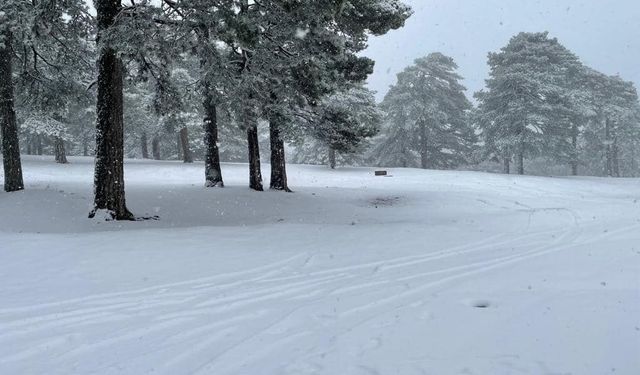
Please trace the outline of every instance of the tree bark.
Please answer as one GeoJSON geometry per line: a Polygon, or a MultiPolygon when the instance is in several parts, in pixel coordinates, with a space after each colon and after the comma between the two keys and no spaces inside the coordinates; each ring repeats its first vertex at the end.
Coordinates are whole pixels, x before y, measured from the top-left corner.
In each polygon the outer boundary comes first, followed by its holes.
{"type": "MultiPolygon", "coordinates": [[[[105,210],[115,220],[134,220],[135,216],[126,208],[125,194],[124,171],[123,114],[123,66],[114,49],[109,46],[101,44],[98,39],[99,51],[98,60],[97,103],[96,150],[94,184],[94,208],[88,217],[94,217],[98,210],[105,210]]],[[[113,24],[116,16],[121,8],[121,0],[94,0],[97,13],[98,36],[108,30],[113,24]]]]}
{"type": "Polygon", "coordinates": [[[141,136],[141,141],[140,139],[141,144],[141,148],[142,156],[143,159],[149,159],[148,145],[147,134],[146,132],[143,132],[141,136]]]}
{"type": "Polygon", "coordinates": [[[613,170],[613,175],[616,177],[620,177],[619,149],[617,141],[617,137],[614,137],[613,140],[612,148],[613,170]]]}
{"type": "Polygon", "coordinates": [[[177,159],[183,159],[182,147],[181,142],[181,135],[179,130],[176,134],[176,141],[175,146],[176,144],[176,149],[177,159]]]}
{"type": "Polygon", "coordinates": [[[54,140],[54,149],[55,159],[56,163],[64,164],[68,163],[66,156],[66,153],[63,139],[59,137],[55,137],[54,140]]]}
{"type": "Polygon", "coordinates": [[[285,154],[284,142],[280,134],[282,121],[282,117],[277,114],[272,114],[269,119],[270,141],[270,147],[271,151],[270,160],[271,173],[270,186],[271,189],[291,192],[288,186],[287,180],[285,154]]]}
{"type": "Polygon", "coordinates": [[[423,120],[420,124],[420,147],[421,165],[421,169],[428,169],[428,156],[427,129],[423,120]]]}
{"type": "Polygon", "coordinates": [[[523,175],[525,174],[524,169],[524,156],[523,152],[518,152],[517,159],[517,171],[519,175],[523,175]]]}
{"type": "Polygon", "coordinates": [[[574,122],[572,125],[572,132],[571,136],[572,150],[571,171],[572,176],[578,176],[578,142],[577,144],[578,136],[578,127],[574,122]]]}
{"type": "Polygon", "coordinates": [[[193,159],[190,147],[188,135],[188,130],[185,126],[179,132],[182,151],[183,161],[185,163],[193,163],[193,159]]]}
{"type": "Polygon", "coordinates": [[[503,160],[503,173],[508,174],[510,174],[510,157],[506,156],[505,156],[503,160]]]}
{"type": "Polygon", "coordinates": [[[608,177],[613,177],[613,158],[611,134],[611,126],[609,118],[605,118],[605,151],[606,161],[605,172],[608,177]]]}
{"type": "Polygon", "coordinates": [[[217,110],[215,102],[210,89],[205,88],[203,105],[205,114],[204,121],[204,140],[206,148],[205,153],[205,187],[224,187],[224,184],[221,170],[218,143],[217,110]]]}
{"type": "Polygon", "coordinates": [[[152,155],[154,160],[161,160],[160,143],[159,137],[157,135],[152,138],[152,155]]]}
{"type": "Polygon", "coordinates": [[[524,167],[524,151],[525,148],[523,136],[521,133],[518,146],[517,159],[517,171],[519,175],[524,175],[525,172],[524,167]]]}
{"type": "Polygon", "coordinates": [[[12,36],[10,32],[5,30],[1,32],[0,37],[3,41],[0,51],[0,132],[2,139],[2,149],[4,173],[4,191],[9,192],[23,190],[24,186],[21,163],[17,124],[14,106],[14,94],[12,76],[12,55],[11,50],[12,36]]]}
{"type": "Polygon", "coordinates": [[[83,141],[83,156],[87,156],[89,155],[88,150],[88,141],[89,140],[85,139],[83,141]]]}
{"type": "Polygon", "coordinates": [[[43,155],[43,147],[42,136],[41,134],[37,134],[36,137],[36,151],[37,155],[43,155]]]}
{"type": "Polygon", "coordinates": [[[249,158],[249,185],[251,189],[258,191],[263,191],[262,178],[261,174],[258,136],[257,125],[252,123],[247,129],[248,148],[249,158]]]}
{"type": "MultiPolygon", "coordinates": [[[[328,156],[329,162],[329,166],[331,169],[335,169],[336,167],[336,152],[334,148],[330,146],[329,149],[328,156]]],[[[403,159],[403,166],[406,167],[406,159],[403,159]]]]}

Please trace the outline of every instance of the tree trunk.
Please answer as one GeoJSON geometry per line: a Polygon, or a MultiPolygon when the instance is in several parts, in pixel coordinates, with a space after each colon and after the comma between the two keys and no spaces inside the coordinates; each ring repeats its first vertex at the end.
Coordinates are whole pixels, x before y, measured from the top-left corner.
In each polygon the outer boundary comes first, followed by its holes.
{"type": "Polygon", "coordinates": [[[88,150],[88,141],[89,140],[85,139],[83,141],[83,156],[87,156],[89,155],[88,150]]]}
{"type": "Polygon", "coordinates": [[[524,175],[524,153],[521,151],[519,151],[517,157],[517,170],[519,175],[524,175]]]}
{"type": "Polygon", "coordinates": [[[280,126],[283,118],[277,114],[272,114],[269,120],[270,140],[270,147],[271,151],[270,160],[271,173],[270,186],[271,189],[292,192],[288,187],[287,180],[285,154],[284,142],[280,134],[280,126]]]}
{"type": "Polygon", "coordinates": [[[613,155],[611,135],[610,122],[608,118],[605,118],[605,153],[606,159],[605,174],[609,177],[613,177],[613,155]]]}
{"type": "Polygon", "coordinates": [[[182,148],[181,141],[181,135],[179,130],[177,134],[176,132],[176,151],[177,159],[179,160],[183,158],[182,148]]]}
{"type": "Polygon", "coordinates": [[[224,184],[221,170],[218,143],[217,109],[210,89],[205,88],[203,105],[205,114],[204,121],[204,140],[206,148],[205,153],[205,187],[224,187],[224,184]]]}
{"type": "MultiPolygon", "coordinates": [[[[101,44],[98,39],[99,53],[98,58],[97,105],[96,150],[94,184],[94,208],[88,217],[94,217],[98,210],[105,210],[114,220],[134,220],[135,216],[126,208],[124,176],[123,121],[123,66],[114,49],[109,46],[101,44]]],[[[98,36],[108,30],[113,24],[115,17],[119,13],[121,6],[120,0],[94,0],[97,13],[98,36]]]]}
{"type": "Polygon", "coordinates": [[[578,176],[578,168],[579,164],[578,155],[578,142],[577,144],[578,136],[578,127],[574,122],[572,125],[572,134],[571,138],[572,146],[572,153],[571,168],[571,172],[572,176],[578,176]]]}
{"type": "Polygon", "coordinates": [[[260,158],[258,136],[257,125],[253,124],[247,128],[248,149],[249,155],[249,172],[250,178],[249,185],[251,189],[258,191],[263,191],[262,179],[260,165],[260,158]]]}
{"type": "Polygon", "coordinates": [[[524,154],[525,148],[523,136],[521,133],[518,146],[517,159],[517,170],[519,175],[524,175],[524,154]]]}
{"type": "Polygon", "coordinates": [[[423,121],[420,124],[420,148],[421,164],[421,168],[423,169],[427,169],[428,167],[428,157],[427,130],[426,126],[423,121]]]}
{"type": "Polygon", "coordinates": [[[43,148],[42,135],[38,134],[36,136],[36,151],[37,155],[43,155],[43,148]]]}
{"type": "Polygon", "coordinates": [[[192,154],[190,148],[188,134],[188,130],[185,126],[179,132],[182,151],[183,161],[185,163],[193,163],[193,159],[192,154]]]}
{"type": "Polygon", "coordinates": [[[159,137],[157,135],[152,138],[152,155],[154,160],[161,160],[160,143],[159,137]]]}
{"type": "Polygon", "coordinates": [[[64,164],[68,163],[66,156],[66,153],[63,139],[59,137],[55,137],[54,140],[54,147],[55,161],[58,163],[64,164]]]}
{"type": "Polygon", "coordinates": [[[142,156],[143,159],[149,159],[148,146],[147,133],[145,132],[143,132],[141,136],[141,141],[140,139],[141,144],[141,148],[142,156]]]}
{"type": "Polygon", "coordinates": [[[0,47],[0,134],[2,138],[2,149],[4,173],[4,189],[7,193],[24,189],[19,145],[18,132],[14,107],[14,96],[12,76],[12,55],[11,50],[12,36],[9,31],[4,31],[0,33],[3,40],[2,47],[0,47]]]}
{"type": "MultiPolygon", "coordinates": [[[[329,161],[329,165],[331,169],[335,169],[336,167],[336,152],[334,148],[330,146],[329,149],[328,155],[329,161]]],[[[403,161],[404,167],[406,167],[406,161],[404,158],[403,161]]]]}
{"type": "Polygon", "coordinates": [[[28,136],[27,141],[27,147],[26,151],[27,155],[32,155],[33,153],[33,142],[32,140],[33,136],[28,136]]]}
{"type": "Polygon", "coordinates": [[[505,156],[503,160],[503,173],[508,174],[510,174],[510,157],[505,156]]]}
{"type": "Polygon", "coordinates": [[[612,148],[613,170],[613,175],[616,177],[620,177],[619,158],[619,149],[617,141],[617,137],[614,137],[613,140],[612,148]]]}

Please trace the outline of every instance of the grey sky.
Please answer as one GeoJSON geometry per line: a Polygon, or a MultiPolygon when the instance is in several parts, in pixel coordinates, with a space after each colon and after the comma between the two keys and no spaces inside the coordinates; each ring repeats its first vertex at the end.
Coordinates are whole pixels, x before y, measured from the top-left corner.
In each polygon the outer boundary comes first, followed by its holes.
{"type": "Polygon", "coordinates": [[[483,88],[488,69],[486,63],[487,52],[497,50],[506,44],[510,37],[521,31],[547,31],[579,56],[584,63],[607,74],[618,74],[625,79],[635,82],[640,88],[640,0],[404,0],[414,8],[414,14],[407,22],[404,28],[370,40],[369,47],[364,54],[376,60],[375,73],[369,78],[369,87],[377,91],[377,98],[381,100],[391,84],[395,83],[396,74],[415,59],[436,50],[455,58],[470,94],[483,88]]]}

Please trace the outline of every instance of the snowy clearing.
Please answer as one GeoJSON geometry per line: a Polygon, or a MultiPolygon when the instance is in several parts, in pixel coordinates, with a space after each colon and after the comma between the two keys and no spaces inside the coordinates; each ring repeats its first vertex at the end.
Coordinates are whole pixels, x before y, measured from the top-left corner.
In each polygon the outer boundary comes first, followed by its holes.
{"type": "Polygon", "coordinates": [[[68,165],[55,164],[50,158],[26,157],[24,163],[26,191],[0,194],[0,374],[416,374],[640,374],[640,180],[624,179],[520,177],[479,173],[392,169],[392,177],[373,177],[373,169],[289,166],[289,180],[295,194],[249,191],[246,164],[223,164],[226,189],[204,189],[202,164],[185,165],[175,162],[128,161],[125,170],[128,207],[138,215],[159,215],[161,220],[129,223],[86,220],[92,201],[92,162],[90,158],[71,157],[68,165]]]}

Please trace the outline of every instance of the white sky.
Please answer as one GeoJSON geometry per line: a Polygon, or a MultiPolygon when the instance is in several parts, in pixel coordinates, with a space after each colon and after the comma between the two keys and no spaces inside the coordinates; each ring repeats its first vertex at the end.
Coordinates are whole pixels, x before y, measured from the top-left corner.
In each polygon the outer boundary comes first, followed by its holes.
{"type": "Polygon", "coordinates": [[[484,87],[488,69],[486,63],[488,51],[496,51],[505,45],[510,37],[521,31],[547,31],[580,57],[585,64],[608,74],[618,74],[625,79],[633,81],[640,87],[640,0],[403,0],[414,8],[414,14],[403,28],[378,38],[371,38],[369,48],[363,53],[376,61],[375,73],[369,78],[369,86],[378,92],[377,98],[381,100],[391,84],[395,83],[396,74],[419,57],[438,51],[453,57],[458,64],[470,94],[484,87]]]}

